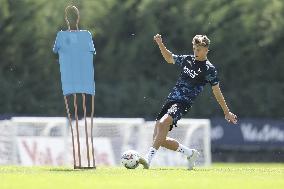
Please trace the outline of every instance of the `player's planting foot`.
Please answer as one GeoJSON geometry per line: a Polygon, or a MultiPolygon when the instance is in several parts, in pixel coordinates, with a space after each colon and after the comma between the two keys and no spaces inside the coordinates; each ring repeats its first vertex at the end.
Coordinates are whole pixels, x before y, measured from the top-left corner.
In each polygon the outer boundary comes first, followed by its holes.
{"type": "Polygon", "coordinates": [[[146,159],[141,156],[139,158],[139,163],[143,165],[144,169],[149,169],[149,165],[146,159]]]}
{"type": "Polygon", "coordinates": [[[196,160],[197,160],[200,155],[200,153],[196,150],[194,148],[192,155],[188,157],[187,156],[188,164],[188,169],[191,170],[192,170],[195,165],[196,160]]]}

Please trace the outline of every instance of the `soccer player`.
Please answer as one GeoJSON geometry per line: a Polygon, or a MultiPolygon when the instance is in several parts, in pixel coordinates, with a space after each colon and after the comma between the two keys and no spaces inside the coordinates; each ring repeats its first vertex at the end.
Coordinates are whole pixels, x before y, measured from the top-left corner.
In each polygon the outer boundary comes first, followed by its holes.
{"type": "Polygon", "coordinates": [[[191,170],[195,166],[195,162],[199,156],[199,152],[195,149],[191,149],[181,144],[175,139],[167,137],[169,131],[170,131],[177,126],[177,122],[189,111],[195,99],[201,92],[206,84],[209,83],[212,88],[214,96],[224,112],[225,118],[228,122],[235,124],[237,123],[237,116],[230,111],[226,103],[219,86],[219,80],[217,76],[217,71],[207,58],[208,50],[210,43],[210,41],[206,35],[196,35],[192,41],[194,55],[175,55],[166,48],[162,41],[162,36],[158,34],[154,36],[154,40],[158,45],[163,57],[167,63],[176,65],[180,67],[181,71],[180,75],[156,119],[153,137],[153,143],[145,159],[141,156],[140,162],[147,170],[151,163],[151,162],[157,151],[161,146],[174,151],[182,153],[187,157],[188,163],[188,169],[191,170]]]}

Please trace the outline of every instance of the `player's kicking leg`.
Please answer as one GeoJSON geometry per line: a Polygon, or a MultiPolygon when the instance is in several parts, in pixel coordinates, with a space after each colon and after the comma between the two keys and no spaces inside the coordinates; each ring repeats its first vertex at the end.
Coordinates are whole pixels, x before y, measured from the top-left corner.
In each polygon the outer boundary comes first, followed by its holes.
{"type": "Polygon", "coordinates": [[[163,130],[163,128],[165,128],[169,129],[169,123],[167,128],[167,126],[165,126],[167,122],[172,120],[171,116],[170,116],[166,114],[163,118],[167,121],[163,121],[164,119],[158,120],[155,126],[155,128],[153,138],[153,145],[150,149],[145,160],[142,156],[140,159],[140,163],[144,166],[144,168],[148,169],[155,154],[157,150],[161,146],[167,148],[167,149],[179,152],[183,154],[187,157],[188,163],[188,170],[192,170],[198,157],[199,157],[199,153],[198,151],[194,149],[190,149],[187,147],[181,144],[177,141],[174,139],[167,137],[166,137],[169,130],[163,130]]]}
{"type": "Polygon", "coordinates": [[[147,169],[149,168],[152,160],[160,146],[163,144],[167,136],[172,120],[171,116],[170,116],[167,114],[166,114],[160,119],[162,120],[157,121],[155,127],[152,148],[151,146],[145,160],[142,156],[140,159],[140,163],[147,169]]]}
{"type": "Polygon", "coordinates": [[[181,144],[177,141],[174,139],[167,137],[168,132],[170,129],[170,125],[172,125],[173,121],[173,117],[177,120],[179,120],[184,112],[184,111],[183,107],[178,104],[174,104],[168,109],[167,110],[168,113],[164,115],[161,119],[157,121],[155,127],[153,137],[153,146],[150,148],[148,153],[145,159],[141,157],[141,163],[144,167],[145,168],[149,168],[150,165],[153,157],[160,146],[164,147],[168,149],[182,153],[186,156],[187,156],[188,164],[188,170],[192,170],[195,165],[196,160],[198,159],[199,153],[198,151],[194,149],[190,149],[187,147],[181,144]],[[174,109],[173,106],[175,107],[175,111],[171,112],[172,109],[174,109]]]}

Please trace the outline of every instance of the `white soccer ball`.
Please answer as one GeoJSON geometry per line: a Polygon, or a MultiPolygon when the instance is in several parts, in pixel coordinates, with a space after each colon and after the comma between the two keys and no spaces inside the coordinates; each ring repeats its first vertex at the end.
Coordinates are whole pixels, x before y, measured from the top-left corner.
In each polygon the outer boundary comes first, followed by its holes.
{"type": "Polygon", "coordinates": [[[121,157],[121,161],[122,165],[126,167],[128,169],[134,169],[138,167],[139,165],[139,156],[138,152],[137,152],[134,150],[128,150],[124,152],[121,157]]]}

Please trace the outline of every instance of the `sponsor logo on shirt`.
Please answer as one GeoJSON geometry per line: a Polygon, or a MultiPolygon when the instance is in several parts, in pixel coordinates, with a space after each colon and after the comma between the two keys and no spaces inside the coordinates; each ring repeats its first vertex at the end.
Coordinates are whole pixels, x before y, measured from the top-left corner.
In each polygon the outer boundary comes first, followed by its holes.
{"type": "Polygon", "coordinates": [[[199,73],[201,73],[201,70],[200,67],[197,71],[197,72],[194,70],[192,70],[188,68],[185,66],[184,66],[183,70],[185,74],[189,75],[191,78],[196,78],[194,77],[198,76],[199,73]]]}

